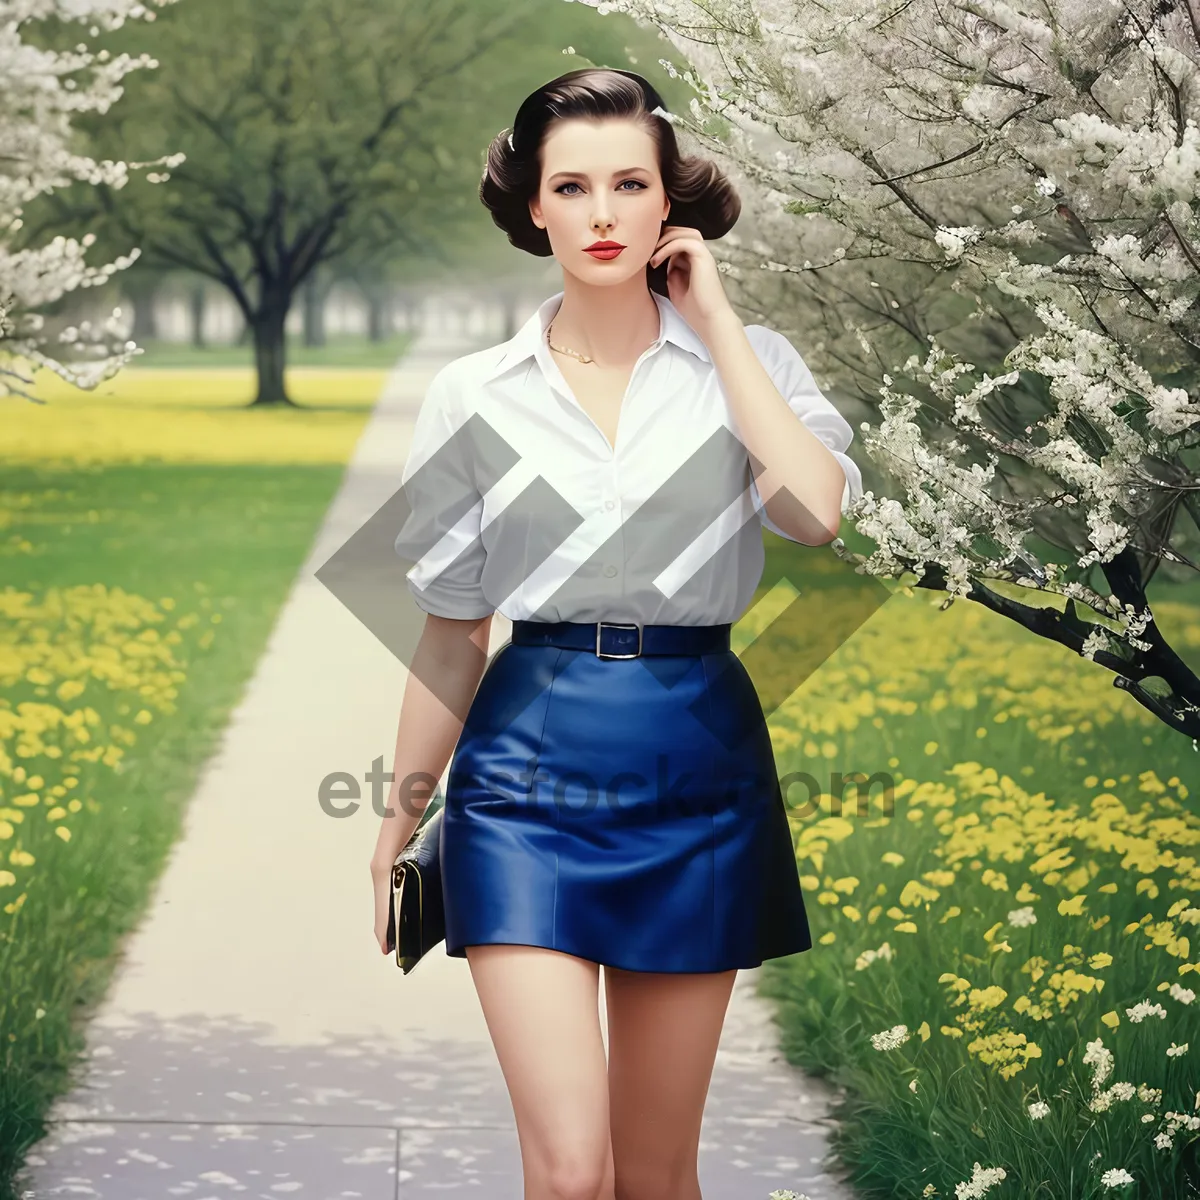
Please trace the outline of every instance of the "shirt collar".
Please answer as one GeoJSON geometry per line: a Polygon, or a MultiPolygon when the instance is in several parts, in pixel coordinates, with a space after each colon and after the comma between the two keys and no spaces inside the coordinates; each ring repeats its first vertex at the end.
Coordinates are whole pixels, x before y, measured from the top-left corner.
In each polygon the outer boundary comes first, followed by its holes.
{"type": "MultiPolygon", "coordinates": [[[[561,291],[545,300],[509,341],[503,344],[503,351],[499,359],[487,372],[484,379],[489,381],[530,357],[537,358],[540,347],[545,345],[545,332],[559,308],[565,293],[561,291]]],[[[711,362],[711,356],[704,342],[686,321],[669,299],[651,290],[660,315],[660,335],[650,349],[656,349],[666,341],[670,341],[696,355],[706,362],[711,362]]]]}

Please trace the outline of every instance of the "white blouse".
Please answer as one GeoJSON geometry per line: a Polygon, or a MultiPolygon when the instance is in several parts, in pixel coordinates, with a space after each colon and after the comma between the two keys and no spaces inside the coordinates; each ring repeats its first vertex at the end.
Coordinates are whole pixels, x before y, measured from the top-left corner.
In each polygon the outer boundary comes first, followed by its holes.
{"type": "MultiPolygon", "coordinates": [[[[418,414],[403,479],[407,515],[394,547],[403,560],[414,564],[406,575],[414,600],[428,614],[475,620],[496,611],[511,619],[697,624],[735,623],[749,606],[765,564],[761,525],[787,537],[766,515],[717,370],[703,341],[667,298],[651,291],[660,313],[660,335],[635,363],[619,415],[615,449],[577,401],[543,337],[563,299],[561,292],[549,297],[508,342],[453,359],[434,375],[418,414]]],[[[800,355],[785,336],[762,325],[749,325],[745,334],[795,415],[835,454],[846,475],[841,510],[862,494],[861,472],[845,452],[853,437],[850,425],[821,393],[800,355]]]]}

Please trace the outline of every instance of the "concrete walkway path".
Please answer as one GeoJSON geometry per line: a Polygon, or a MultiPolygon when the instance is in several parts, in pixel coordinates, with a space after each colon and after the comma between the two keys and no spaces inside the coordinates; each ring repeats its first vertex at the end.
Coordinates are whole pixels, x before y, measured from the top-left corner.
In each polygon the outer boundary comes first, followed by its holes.
{"type": "MultiPolygon", "coordinates": [[[[393,372],[246,691],[201,779],[145,919],[128,939],[109,995],[88,1027],[87,1049],[75,1089],[52,1110],[53,1130],[26,1158],[24,1200],[71,1196],[118,1200],[262,1198],[409,1200],[433,1194],[521,1200],[519,1151],[511,1109],[466,963],[437,950],[407,977],[373,943],[368,863],[379,825],[368,798],[353,816],[333,820],[317,804],[318,781],[336,771],[362,778],[379,757],[389,769],[406,671],[312,574],[397,489],[415,413],[428,381],[442,362],[472,347],[423,343],[393,372]]],[[[766,1200],[773,1189],[789,1188],[817,1200],[849,1200],[823,1167],[828,1125],[825,1094],[787,1065],[778,1051],[769,1005],[755,994],[755,972],[739,973],[702,1128],[701,1177],[705,1200],[766,1200]]]]}

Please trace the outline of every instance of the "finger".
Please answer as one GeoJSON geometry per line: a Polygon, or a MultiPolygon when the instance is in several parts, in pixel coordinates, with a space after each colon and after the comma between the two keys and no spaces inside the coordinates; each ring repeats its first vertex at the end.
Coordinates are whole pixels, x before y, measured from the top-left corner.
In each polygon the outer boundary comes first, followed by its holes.
{"type": "Polygon", "coordinates": [[[680,252],[689,252],[692,248],[686,239],[676,239],[658,248],[650,259],[650,265],[655,266],[664,258],[680,252]]]}
{"type": "Polygon", "coordinates": [[[660,246],[666,242],[678,238],[686,238],[697,241],[704,241],[699,232],[693,228],[676,226],[665,229],[660,235],[657,245],[660,246]]]}

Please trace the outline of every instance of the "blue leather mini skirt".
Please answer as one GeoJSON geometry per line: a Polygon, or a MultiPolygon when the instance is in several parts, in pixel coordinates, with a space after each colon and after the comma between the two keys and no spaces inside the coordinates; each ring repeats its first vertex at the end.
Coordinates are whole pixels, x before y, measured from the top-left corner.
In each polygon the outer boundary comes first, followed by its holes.
{"type": "Polygon", "coordinates": [[[621,969],[657,972],[714,972],[758,966],[763,960],[803,951],[812,945],[790,832],[765,719],[751,679],[733,651],[625,659],[602,658],[586,650],[509,643],[488,664],[467,716],[448,774],[440,852],[448,955],[461,958],[470,944],[516,943],[546,947],[621,969]]]}

